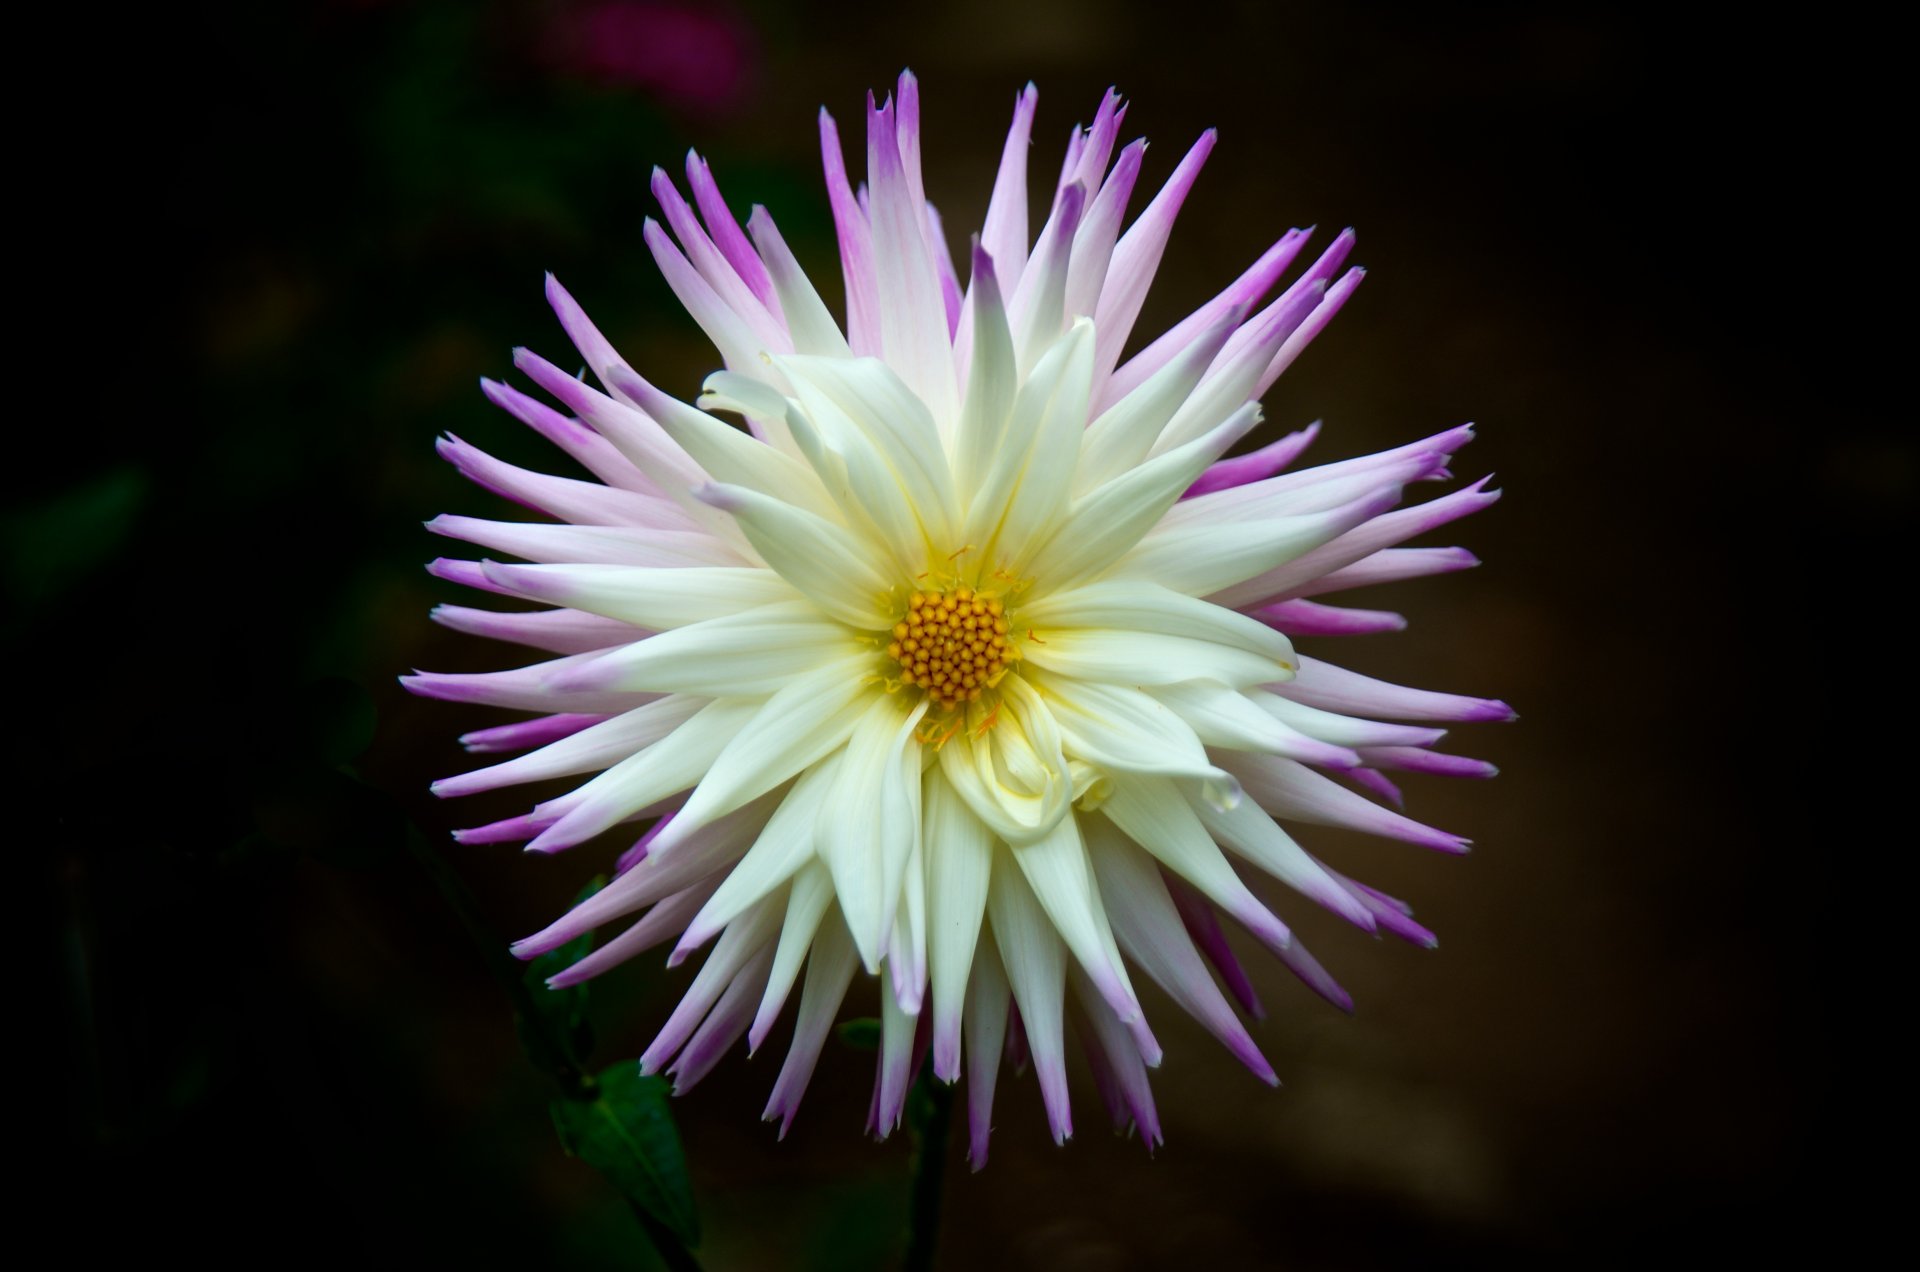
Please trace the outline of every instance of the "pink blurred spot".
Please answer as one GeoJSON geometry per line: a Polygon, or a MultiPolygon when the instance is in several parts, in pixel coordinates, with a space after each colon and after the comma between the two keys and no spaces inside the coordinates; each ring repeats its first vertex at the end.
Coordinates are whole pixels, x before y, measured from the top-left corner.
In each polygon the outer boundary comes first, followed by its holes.
{"type": "Polygon", "coordinates": [[[758,60],[753,30],[743,17],[722,6],[673,3],[667,0],[601,0],[569,7],[560,14],[553,30],[558,58],[564,69],[608,84],[638,88],[670,104],[695,111],[719,113],[739,104],[758,60]]]}

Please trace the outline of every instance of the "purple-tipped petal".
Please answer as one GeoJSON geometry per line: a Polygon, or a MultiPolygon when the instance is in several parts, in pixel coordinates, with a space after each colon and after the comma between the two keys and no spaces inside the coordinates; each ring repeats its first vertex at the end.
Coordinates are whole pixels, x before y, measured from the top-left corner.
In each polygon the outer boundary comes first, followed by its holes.
{"type": "Polygon", "coordinates": [[[1474,722],[1507,722],[1518,716],[1502,701],[1414,689],[1365,676],[1315,659],[1302,657],[1294,679],[1271,688],[1285,698],[1327,711],[1393,719],[1474,722]]]}
{"type": "Polygon", "coordinates": [[[454,630],[564,655],[596,651],[644,637],[648,633],[629,624],[571,610],[552,610],[527,613],[503,613],[450,605],[436,606],[430,615],[435,622],[454,630]]]}
{"type": "Polygon", "coordinates": [[[469,753],[494,753],[528,749],[558,740],[611,717],[603,714],[577,713],[561,713],[512,724],[474,731],[461,736],[459,742],[469,753]]]}
{"type": "Polygon", "coordinates": [[[480,381],[483,394],[495,405],[508,412],[563,450],[605,484],[642,494],[657,495],[658,489],[653,481],[615,448],[612,443],[581,421],[568,417],[503,383],[484,378],[480,381]]]}
{"type": "Polygon", "coordinates": [[[1284,965],[1317,994],[1342,1011],[1352,1015],[1354,1007],[1351,995],[1333,979],[1303,945],[1296,943],[1289,949],[1277,955],[1284,965]]]}
{"type": "Polygon", "coordinates": [[[880,305],[872,232],[868,219],[849,183],[836,124],[824,107],[819,116],[822,151],[828,194],[839,243],[847,307],[845,328],[850,346],[856,355],[877,356],[882,349],[880,305]]]}
{"type": "Polygon", "coordinates": [[[1278,817],[1360,831],[1450,853],[1465,853],[1471,841],[1424,825],[1370,801],[1296,761],[1241,753],[1215,752],[1216,761],[1240,778],[1248,794],[1278,817]]]}
{"type": "Polygon", "coordinates": [[[1445,754],[1415,747],[1364,748],[1359,754],[1372,767],[1455,777],[1487,779],[1497,776],[1499,770],[1492,763],[1467,757],[1445,754]]]}
{"type": "Polygon", "coordinates": [[[1400,787],[1377,770],[1365,768],[1346,771],[1342,776],[1359,786],[1388,801],[1398,808],[1405,808],[1404,795],[1400,787]]]}
{"type": "Polygon", "coordinates": [[[437,451],[471,481],[493,493],[541,513],[573,524],[647,526],[657,519],[652,507],[657,501],[638,494],[593,483],[532,472],[501,461],[449,434],[435,444],[437,451]]]}
{"type": "Polygon", "coordinates": [[[1257,607],[1248,611],[1249,615],[1291,636],[1326,636],[1367,634],[1405,630],[1408,624],[1404,616],[1393,612],[1335,607],[1304,600],[1293,600],[1257,607]]]}
{"type": "Polygon", "coordinates": [[[1174,221],[1217,140],[1217,130],[1207,129],[1179,162],[1172,176],[1117,243],[1096,311],[1096,384],[1115,363],[1132,330],[1163,255],[1174,221]]]}
{"type": "Polygon", "coordinates": [[[1288,435],[1270,444],[1247,454],[1225,458],[1214,463],[1181,497],[1186,499],[1267,479],[1282,470],[1310,445],[1319,432],[1320,424],[1317,420],[1305,429],[1288,435]]]}
{"type": "MultiPolygon", "coordinates": [[[[1095,396],[1097,414],[1128,395],[1186,350],[1193,342],[1233,311],[1252,312],[1285,272],[1309,238],[1311,230],[1290,229],[1230,285],[1163,334],[1100,383],[1095,396]]],[[[1119,347],[1102,343],[1097,348],[1118,358],[1119,347]]],[[[1097,370],[1109,367],[1107,362],[1097,362],[1097,370]]]]}
{"type": "Polygon", "coordinates": [[[1163,871],[1163,881],[1194,944],[1214,967],[1241,1009],[1254,1019],[1263,1019],[1265,1014],[1247,974],[1228,944],[1213,907],[1200,893],[1182,880],[1163,871]]]}
{"type": "Polygon", "coordinates": [[[726,205],[706,159],[689,149],[685,165],[687,180],[708,233],[726,261],[773,318],[781,320],[782,310],[767,268],[726,205]]]}
{"type": "Polygon", "coordinates": [[[1470,569],[1480,565],[1479,559],[1468,550],[1458,547],[1443,548],[1385,549],[1355,563],[1292,589],[1292,598],[1303,598],[1470,569]]]}
{"type": "Polygon", "coordinates": [[[980,237],[981,244],[998,265],[999,281],[1004,292],[1010,292],[1017,284],[1029,256],[1027,172],[1031,128],[1037,103],[1037,89],[1030,82],[1016,97],[1012,123],[1007,136],[980,237]]]}

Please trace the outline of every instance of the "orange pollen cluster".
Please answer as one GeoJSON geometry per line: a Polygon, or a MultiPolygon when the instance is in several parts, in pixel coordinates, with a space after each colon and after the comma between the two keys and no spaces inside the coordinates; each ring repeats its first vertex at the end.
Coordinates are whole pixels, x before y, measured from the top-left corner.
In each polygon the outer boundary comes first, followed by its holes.
{"type": "Polygon", "coordinates": [[[983,690],[994,687],[1005,674],[1007,665],[1020,657],[1008,639],[1009,626],[1002,601],[961,585],[949,592],[917,592],[912,595],[907,616],[893,627],[887,654],[901,665],[903,682],[925,689],[934,704],[947,710],[978,699],[983,690]]]}

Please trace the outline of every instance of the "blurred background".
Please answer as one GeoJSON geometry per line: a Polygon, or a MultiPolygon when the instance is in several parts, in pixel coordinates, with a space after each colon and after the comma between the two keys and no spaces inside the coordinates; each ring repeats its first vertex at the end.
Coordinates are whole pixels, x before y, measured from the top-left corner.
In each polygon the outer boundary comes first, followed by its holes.
{"type": "MultiPolygon", "coordinates": [[[[1314,458],[1344,458],[1477,421],[1459,476],[1496,471],[1507,498],[1432,542],[1470,545],[1483,568],[1355,597],[1411,616],[1410,632],[1305,647],[1387,679],[1510,700],[1522,721],[1457,729],[1453,748],[1500,764],[1495,783],[1409,782],[1410,812],[1477,841],[1467,859],[1308,831],[1338,864],[1414,904],[1438,951],[1374,942],[1294,903],[1281,910],[1360,1004],[1345,1018],[1260,956],[1248,959],[1269,1015],[1255,1035],[1287,1085],[1268,1091],[1158,996],[1164,1149],[1111,1136],[1081,1071],[1073,1142],[1050,1143],[1032,1077],[1003,1077],[990,1168],[949,1176],[942,1266],[1006,1268],[1604,1266],[1657,1251],[1723,1260],[1844,1237],[1872,1207],[1839,1133],[1884,1119],[1878,901],[1877,839],[1810,825],[1819,772],[1842,767],[1871,802],[1888,755],[1841,748],[1840,709],[1879,703],[1857,628],[1882,614],[1845,542],[1906,525],[1916,474],[1911,428],[1873,383],[1906,338],[1852,301],[1903,261],[1873,134],[1894,92],[1870,36],[1699,23],[1613,6],[1160,5],[1140,0],[825,5],[749,0],[337,0],[96,17],[47,37],[65,86],[16,138],[45,232],[20,244],[45,404],[17,425],[5,515],[6,637],[26,700],[13,732],[34,934],[17,950],[52,1005],[15,1031],[55,1156],[40,1212],[86,1252],[191,1252],[202,1266],[329,1259],[610,1268],[650,1265],[635,1221],[600,1175],[564,1154],[484,953],[406,848],[409,834],[443,845],[491,942],[542,927],[619,846],[544,859],[445,842],[446,829],[520,811],[522,795],[439,807],[425,787],[467,764],[454,739],[504,714],[408,699],[396,673],[512,666],[516,652],[433,627],[433,514],[512,515],[433,455],[448,430],[510,460],[564,472],[566,462],[479,397],[478,376],[507,377],[512,345],[572,357],[540,294],[550,268],[646,375],[690,398],[714,357],[659,279],[640,238],[650,166],[706,153],[737,211],[761,201],[840,311],[813,113],[824,103],[856,137],[863,98],[910,65],[923,84],[928,188],[957,244],[980,219],[1015,92],[1040,85],[1032,171],[1049,183],[1069,131],[1114,83],[1133,101],[1126,136],[1150,135],[1144,193],[1208,125],[1222,141],[1184,212],[1139,330],[1154,333],[1222,286],[1288,225],[1358,226],[1366,286],[1265,401],[1275,433],[1326,419],[1314,458]]],[[[787,1141],[757,1119],[779,1059],[734,1056],[676,1108],[714,1269],[873,1268],[898,1258],[908,1148],[862,1138],[872,1056],[832,1043],[787,1141]]],[[[637,1056],[689,978],[648,956],[592,986],[596,1064],[637,1056]]]]}

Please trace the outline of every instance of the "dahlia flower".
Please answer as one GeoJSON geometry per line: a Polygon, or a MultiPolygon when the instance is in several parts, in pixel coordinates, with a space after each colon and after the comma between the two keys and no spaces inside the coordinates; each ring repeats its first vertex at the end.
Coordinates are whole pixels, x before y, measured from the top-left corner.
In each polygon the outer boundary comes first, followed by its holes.
{"type": "Polygon", "coordinates": [[[1228,458],[1262,418],[1258,401],[1361,282],[1344,232],[1267,304],[1309,236],[1291,229],[1218,295],[1122,361],[1175,218],[1216,139],[1207,131],[1122,233],[1145,142],[1115,149],[1126,108],[1111,91],[1069,145],[1044,223],[1030,243],[1026,169],[1036,90],[1020,93],[983,226],[957,268],[922,181],[918,86],[907,74],[886,104],[867,104],[866,184],[851,184],[832,117],[819,124],[847,299],[846,324],[836,322],[762,207],[741,228],[697,154],[685,165],[691,203],[664,171],[651,178],[666,220],[643,235],[673,291],[717,349],[721,364],[691,406],[640,377],[551,278],[547,297],[599,387],[524,349],[514,364],[562,409],[490,380],[485,395],[578,461],[597,482],[528,472],[449,436],[439,450],[471,480],[552,519],[552,523],[438,517],[433,532],[527,561],[436,560],[437,577],[548,607],[525,612],[440,606],[439,623],[558,656],[510,671],[409,676],[414,693],[534,713],[462,738],[471,753],[526,753],[435,784],[441,797],[595,773],[524,814],[455,836],[551,853],[651,821],[603,888],[514,950],[530,958],[619,919],[632,923],[552,980],[572,985],[669,941],[671,966],[710,946],[690,987],[640,1061],[685,1092],[740,1039],[761,1048],[798,992],[791,1040],[764,1115],[787,1130],[850,985],[877,986],[881,1037],[869,1129],[887,1134],[928,1051],[938,1079],[968,1082],[972,1162],[983,1163],[1001,1057],[1032,1063],[1055,1140],[1071,1133],[1065,1058],[1069,1023],[1117,1125],[1162,1138],[1146,1072],[1162,1059],[1136,989],[1144,974],[1269,1084],[1276,1078],[1235,1009],[1261,1014],[1219,921],[1226,914],[1322,996],[1349,1010],[1350,1000],[1245,881],[1266,874],[1362,929],[1433,944],[1404,903],[1345,876],[1307,851],[1281,822],[1339,826],[1455,853],[1467,842],[1401,815],[1390,771],[1490,776],[1490,765],[1434,751],[1443,723],[1511,718],[1502,702],[1400,687],[1297,653],[1292,640],[1401,629],[1399,615],[1323,604],[1330,593],[1474,565],[1463,549],[1395,546],[1494,501],[1484,483],[1395,511],[1410,484],[1444,478],[1467,426],[1377,454],[1289,472],[1316,428],[1228,458]]]}

